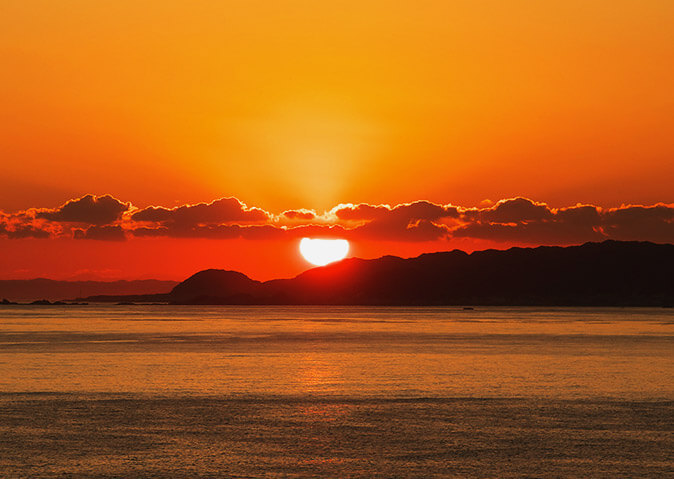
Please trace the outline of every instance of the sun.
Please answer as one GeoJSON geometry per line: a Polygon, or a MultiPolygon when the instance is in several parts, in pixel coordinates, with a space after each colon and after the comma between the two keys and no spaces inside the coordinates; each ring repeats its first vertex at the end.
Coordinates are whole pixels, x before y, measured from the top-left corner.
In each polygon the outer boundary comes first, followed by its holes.
{"type": "Polygon", "coordinates": [[[318,266],[323,266],[328,264],[345,258],[349,250],[349,242],[344,239],[318,239],[304,238],[300,241],[299,248],[302,255],[308,262],[318,266]]]}

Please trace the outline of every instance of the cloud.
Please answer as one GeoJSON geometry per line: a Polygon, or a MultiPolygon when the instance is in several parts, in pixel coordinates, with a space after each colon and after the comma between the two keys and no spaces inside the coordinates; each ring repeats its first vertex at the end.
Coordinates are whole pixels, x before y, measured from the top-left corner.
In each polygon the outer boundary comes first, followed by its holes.
{"type": "Polygon", "coordinates": [[[354,221],[372,221],[382,217],[391,211],[390,205],[371,205],[362,203],[357,205],[349,204],[341,204],[331,210],[331,213],[335,215],[339,220],[354,221]]]}
{"type": "Polygon", "coordinates": [[[236,223],[240,224],[261,223],[268,221],[272,215],[261,209],[254,207],[249,207],[234,197],[225,197],[209,203],[200,203],[192,205],[185,205],[174,208],[170,208],[152,206],[141,210],[132,215],[133,220],[175,225],[179,227],[186,228],[198,225],[236,223]]]}
{"type": "Polygon", "coordinates": [[[558,209],[551,208],[544,203],[536,202],[526,198],[519,197],[502,200],[489,207],[478,209],[469,209],[464,212],[462,220],[463,224],[452,231],[452,236],[458,238],[468,238],[489,240],[499,242],[515,242],[525,244],[575,244],[590,241],[600,241],[608,238],[601,230],[602,218],[598,207],[590,205],[580,205],[558,209]]]}
{"type": "Polygon", "coordinates": [[[440,239],[448,235],[449,229],[445,223],[449,220],[454,220],[460,217],[459,209],[455,206],[434,204],[428,201],[416,201],[416,202],[400,204],[393,207],[388,205],[350,204],[342,204],[332,209],[330,213],[338,219],[347,223],[354,222],[358,224],[354,229],[356,236],[368,239],[407,241],[427,241],[440,239]]]}
{"type": "Polygon", "coordinates": [[[33,225],[33,217],[22,212],[11,214],[0,212],[0,237],[5,237],[9,239],[24,239],[28,238],[43,239],[51,238],[52,234],[49,229],[43,228],[39,225],[33,225]]]}
{"type": "Polygon", "coordinates": [[[24,239],[28,238],[43,239],[51,238],[50,232],[45,230],[34,227],[31,225],[16,225],[13,229],[9,229],[6,225],[0,223],[0,237],[4,236],[10,239],[24,239]]]}
{"type": "Polygon", "coordinates": [[[624,240],[637,240],[645,238],[657,242],[674,242],[674,205],[657,204],[650,206],[626,206],[608,209],[603,216],[602,229],[605,234],[613,239],[624,240]]]}
{"type": "Polygon", "coordinates": [[[312,220],[317,217],[316,213],[312,210],[306,209],[296,209],[294,210],[288,210],[284,211],[281,215],[286,219],[293,220],[312,220]]]}
{"type": "Polygon", "coordinates": [[[562,208],[555,211],[554,216],[557,221],[580,226],[589,226],[594,227],[600,223],[601,221],[600,209],[596,206],[579,204],[572,207],[562,208]]]}
{"type": "Polygon", "coordinates": [[[501,200],[493,206],[479,210],[481,213],[481,219],[489,222],[505,224],[510,223],[521,223],[541,221],[552,218],[552,213],[545,203],[538,203],[526,198],[518,197],[509,199],[501,200]]]}
{"type": "Polygon", "coordinates": [[[60,207],[55,209],[42,209],[36,211],[34,217],[56,222],[63,222],[82,223],[96,225],[103,225],[112,223],[120,219],[123,213],[130,209],[130,203],[124,203],[117,199],[109,195],[99,196],[87,195],[80,198],[70,200],[60,207]]]}
{"type": "Polygon", "coordinates": [[[459,215],[458,208],[451,205],[440,205],[427,201],[421,200],[416,202],[400,204],[393,207],[386,205],[372,205],[363,203],[355,205],[351,204],[341,204],[331,210],[331,213],[339,219],[349,221],[383,221],[409,224],[421,220],[439,220],[443,218],[456,217],[459,215]]]}
{"type": "Polygon", "coordinates": [[[90,195],[69,201],[57,209],[32,209],[10,214],[0,212],[0,236],[13,239],[61,237],[108,241],[121,241],[128,237],[147,238],[153,237],[268,240],[285,240],[304,237],[340,237],[355,241],[402,241],[409,242],[475,239],[512,244],[572,244],[609,239],[674,242],[674,204],[630,205],[604,209],[597,206],[580,204],[562,208],[553,208],[545,203],[522,197],[511,198],[470,208],[424,201],[417,201],[393,206],[380,204],[341,204],[322,214],[309,209],[292,209],[275,215],[260,208],[251,207],[234,197],[222,198],[211,202],[170,208],[154,206],[139,210],[108,195],[98,197],[90,195]]]}

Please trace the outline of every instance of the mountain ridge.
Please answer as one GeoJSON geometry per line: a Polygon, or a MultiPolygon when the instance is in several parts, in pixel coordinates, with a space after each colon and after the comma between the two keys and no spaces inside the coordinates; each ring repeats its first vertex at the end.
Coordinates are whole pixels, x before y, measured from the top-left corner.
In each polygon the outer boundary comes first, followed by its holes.
{"type": "MultiPolygon", "coordinates": [[[[541,246],[530,248],[514,247],[507,250],[482,250],[469,253],[459,250],[422,254],[413,258],[385,256],[375,259],[351,258],[305,271],[292,278],[258,282],[236,271],[210,269],[198,272],[174,287],[164,300],[173,304],[226,304],[445,305],[633,306],[671,306],[674,301],[674,245],[645,242],[623,242],[610,240],[600,243],[587,243],[577,246],[541,246]]],[[[124,300],[117,296],[112,300],[124,300]]]]}
{"type": "Polygon", "coordinates": [[[155,293],[168,292],[180,282],[176,281],[148,279],[144,280],[117,280],[109,281],[87,280],[56,280],[44,278],[36,278],[32,279],[10,279],[0,280],[0,299],[5,298],[12,301],[53,300],[61,300],[65,298],[119,295],[117,296],[137,295],[142,296],[155,293]]]}

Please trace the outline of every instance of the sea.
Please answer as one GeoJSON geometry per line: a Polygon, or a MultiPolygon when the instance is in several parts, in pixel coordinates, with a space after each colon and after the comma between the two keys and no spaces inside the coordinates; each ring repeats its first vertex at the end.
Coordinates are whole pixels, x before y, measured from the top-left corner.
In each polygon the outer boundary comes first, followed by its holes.
{"type": "Polygon", "coordinates": [[[22,306],[0,306],[0,477],[7,478],[482,478],[674,478],[674,310],[662,308],[522,308],[277,306],[273,307],[134,305],[22,306]]]}

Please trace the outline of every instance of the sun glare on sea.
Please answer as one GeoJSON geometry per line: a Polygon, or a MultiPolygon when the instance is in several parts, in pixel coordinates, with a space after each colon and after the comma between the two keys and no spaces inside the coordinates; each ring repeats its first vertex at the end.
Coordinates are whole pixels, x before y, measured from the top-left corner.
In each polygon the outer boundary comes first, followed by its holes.
{"type": "Polygon", "coordinates": [[[349,250],[349,242],[344,239],[319,239],[303,238],[300,242],[299,249],[302,255],[308,262],[318,266],[323,266],[328,264],[345,258],[349,250]]]}

